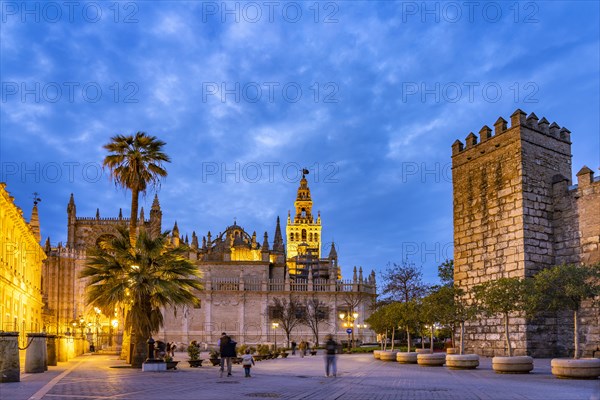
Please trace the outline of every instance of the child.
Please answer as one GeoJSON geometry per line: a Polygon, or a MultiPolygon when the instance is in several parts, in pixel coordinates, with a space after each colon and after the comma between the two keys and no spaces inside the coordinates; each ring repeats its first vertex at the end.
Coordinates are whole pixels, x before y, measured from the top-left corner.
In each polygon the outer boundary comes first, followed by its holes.
{"type": "Polygon", "coordinates": [[[250,349],[246,349],[245,353],[242,357],[242,364],[244,368],[245,372],[245,377],[251,377],[250,372],[251,366],[255,364],[255,362],[251,354],[250,353],[250,349]]]}

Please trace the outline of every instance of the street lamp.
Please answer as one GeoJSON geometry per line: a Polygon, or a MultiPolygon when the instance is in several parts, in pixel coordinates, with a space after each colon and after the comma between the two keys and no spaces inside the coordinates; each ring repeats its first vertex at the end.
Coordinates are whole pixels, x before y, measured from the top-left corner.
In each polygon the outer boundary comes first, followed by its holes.
{"type": "Polygon", "coordinates": [[[118,327],[118,321],[116,318],[111,321],[111,325],[109,333],[109,346],[112,350],[113,342],[113,331],[116,331],[118,327]]]}
{"type": "Polygon", "coordinates": [[[279,323],[275,322],[273,322],[272,325],[272,327],[274,331],[274,344],[275,348],[274,351],[277,352],[277,340],[276,342],[277,336],[277,328],[279,327],[279,323]]]}
{"type": "Polygon", "coordinates": [[[101,311],[102,310],[97,307],[94,307],[95,314],[95,318],[96,338],[96,345],[95,350],[98,351],[99,347],[99,331],[98,326],[99,328],[99,322],[101,311]]]}
{"type": "Polygon", "coordinates": [[[354,325],[353,322],[358,318],[359,314],[355,312],[346,314],[342,312],[339,315],[339,316],[341,320],[346,320],[346,321],[343,326],[347,328],[346,331],[348,335],[348,353],[352,352],[351,351],[351,344],[353,347],[354,343],[354,330],[352,329],[354,325]]]}

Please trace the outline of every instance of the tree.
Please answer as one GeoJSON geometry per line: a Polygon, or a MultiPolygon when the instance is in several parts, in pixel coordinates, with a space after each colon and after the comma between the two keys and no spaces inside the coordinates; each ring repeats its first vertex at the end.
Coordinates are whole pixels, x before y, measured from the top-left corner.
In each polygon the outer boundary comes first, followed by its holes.
{"type": "Polygon", "coordinates": [[[438,276],[441,282],[441,286],[450,286],[450,287],[454,285],[454,264],[453,260],[447,259],[442,263],[438,267],[438,276]]]}
{"type": "MultiPolygon", "coordinates": [[[[353,292],[344,292],[342,299],[342,303],[346,310],[348,316],[352,315],[354,312],[358,311],[360,306],[365,299],[367,295],[363,292],[358,292],[351,291],[353,292]]],[[[354,346],[354,328],[351,334],[351,342],[354,346]]]]}
{"type": "Polygon", "coordinates": [[[510,338],[509,324],[510,314],[517,312],[528,312],[530,304],[528,296],[528,281],[518,278],[500,278],[500,279],[484,283],[473,288],[474,297],[480,306],[482,311],[488,316],[502,315],[504,319],[504,330],[508,355],[512,357],[513,353],[510,338]]]}
{"type": "Polygon", "coordinates": [[[329,316],[329,310],[324,302],[315,297],[304,299],[306,300],[303,302],[304,312],[301,321],[311,329],[315,338],[315,346],[319,346],[319,324],[323,322],[328,320],[329,316]]]}
{"type": "Polygon", "coordinates": [[[423,282],[421,269],[405,260],[401,266],[395,263],[389,264],[383,274],[383,294],[388,296],[392,300],[405,302],[422,297],[427,292],[427,287],[423,282]]]}
{"type": "Polygon", "coordinates": [[[199,272],[196,266],[185,257],[182,249],[171,247],[168,238],[168,231],[156,237],[151,237],[143,228],[136,239],[135,245],[132,249],[128,229],[120,228],[117,237],[104,241],[98,246],[89,250],[87,263],[81,273],[81,278],[87,278],[86,299],[89,305],[112,311],[117,306],[125,304],[130,308],[125,319],[125,329],[130,330],[135,344],[135,354],[131,365],[139,368],[146,357],[146,341],[163,326],[161,307],[198,304],[198,299],[194,291],[202,289],[199,272]]]}
{"type": "Polygon", "coordinates": [[[131,246],[135,247],[138,210],[139,194],[144,194],[149,185],[156,186],[160,183],[160,179],[167,176],[167,172],[163,167],[163,163],[170,162],[170,157],[161,150],[166,143],[153,136],[149,136],[143,132],[138,132],[134,135],[117,135],[112,137],[110,142],[102,147],[110,152],[103,161],[103,166],[109,168],[111,176],[117,186],[131,190],[132,198],[129,231],[131,246]]]}
{"type": "Polygon", "coordinates": [[[423,321],[429,327],[430,339],[430,349],[433,353],[434,339],[434,328],[436,323],[445,323],[448,321],[451,310],[452,295],[448,287],[440,287],[440,288],[430,293],[421,300],[421,316],[423,321]]]}
{"type": "Polygon", "coordinates": [[[382,305],[375,310],[366,320],[366,321],[370,326],[373,331],[385,338],[382,342],[382,350],[386,349],[387,343],[387,334],[388,330],[392,330],[395,322],[390,319],[389,307],[395,303],[389,303],[391,304],[382,305]]]}
{"type": "Polygon", "coordinates": [[[287,343],[287,347],[289,347],[291,331],[297,326],[303,322],[303,311],[302,306],[297,298],[291,297],[289,299],[285,298],[280,298],[274,297],[271,309],[272,315],[272,319],[279,324],[286,334],[287,343]]]}
{"type": "Polygon", "coordinates": [[[541,271],[533,278],[534,282],[535,303],[536,309],[543,311],[552,311],[569,310],[573,314],[574,334],[574,358],[579,359],[579,337],[578,333],[579,321],[578,313],[584,300],[591,299],[600,295],[600,264],[589,266],[570,264],[555,266],[541,271]]]}
{"type": "Polygon", "coordinates": [[[478,312],[478,308],[476,304],[469,304],[465,298],[465,291],[456,287],[449,287],[448,289],[451,293],[451,299],[449,304],[450,306],[450,311],[447,316],[447,320],[452,326],[452,342],[454,347],[454,338],[457,323],[459,327],[459,354],[464,354],[464,338],[465,322],[474,318],[478,312]]]}

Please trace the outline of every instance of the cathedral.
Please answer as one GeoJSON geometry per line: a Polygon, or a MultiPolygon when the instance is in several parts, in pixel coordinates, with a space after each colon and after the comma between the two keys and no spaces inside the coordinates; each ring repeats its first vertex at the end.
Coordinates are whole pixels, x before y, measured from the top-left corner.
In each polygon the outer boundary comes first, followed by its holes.
{"type": "MultiPolygon", "coordinates": [[[[278,341],[284,342],[285,333],[275,322],[274,300],[296,301],[301,306],[317,299],[322,317],[317,329],[319,342],[327,335],[333,333],[341,340],[347,338],[349,325],[354,327],[352,334],[356,340],[375,341],[374,333],[363,324],[370,314],[370,307],[376,296],[375,272],[363,276],[362,268],[355,268],[352,279],[342,280],[335,243],[331,245],[326,256],[322,255],[321,216],[313,217],[311,193],[306,178],[303,174],[294,204],[294,216],[288,213],[285,240],[278,216],[272,241],[266,231],[261,239],[235,222],[217,234],[208,232],[200,239],[195,230],[190,237],[181,235],[176,222],[171,232],[171,245],[185,248],[188,258],[194,262],[201,272],[204,290],[198,293],[199,304],[194,307],[163,310],[164,326],[154,339],[185,344],[194,340],[214,346],[223,331],[233,336],[238,343],[253,344],[278,341]],[[339,319],[339,313],[354,315],[351,321],[339,319]]],[[[118,217],[102,218],[98,209],[94,217],[77,217],[74,195],[71,195],[67,208],[68,223],[66,244],[51,248],[48,240],[45,246],[47,258],[43,270],[44,326],[49,333],[66,334],[78,329],[99,347],[117,349],[122,338],[123,310],[117,309],[110,316],[97,313],[84,300],[86,281],[77,277],[86,263],[86,250],[117,233],[117,227],[127,225],[130,221],[119,212],[118,217]]],[[[147,219],[142,207],[139,221],[152,235],[162,232],[162,211],[158,197],[155,196],[147,219]]],[[[299,323],[291,332],[290,339],[315,341],[315,329],[299,323]]]]}

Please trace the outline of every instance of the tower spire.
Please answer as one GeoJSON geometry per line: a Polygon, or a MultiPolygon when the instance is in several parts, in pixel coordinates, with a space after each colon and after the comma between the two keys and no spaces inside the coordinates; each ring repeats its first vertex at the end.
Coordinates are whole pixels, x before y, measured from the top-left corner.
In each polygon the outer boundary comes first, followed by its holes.
{"type": "MultiPolygon", "coordinates": [[[[302,244],[307,250],[311,250],[312,255],[317,259],[321,257],[321,223],[320,216],[315,220],[312,213],[313,203],[309,186],[306,177],[310,172],[305,168],[302,171],[302,175],[294,204],[295,213],[292,217],[288,212],[288,217],[286,229],[287,245],[286,249],[288,259],[296,257],[299,253],[298,247],[302,244]]],[[[291,274],[296,274],[292,269],[291,274]]]]}
{"type": "Polygon", "coordinates": [[[284,249],[283,241],[280,224],[280,220],[279,215],[277,218],[275,234],[274,238],[273,251],[283,253],[284,249]]]}
{"type": "Polygon", "coordinates": [[[34,203],[30,220],[29,224],[38,243],[40,243],[41,242],[41,238],[39,218],[37,205],[41,200],[38,196],[38,192],[34,192],[34,203]]]}

